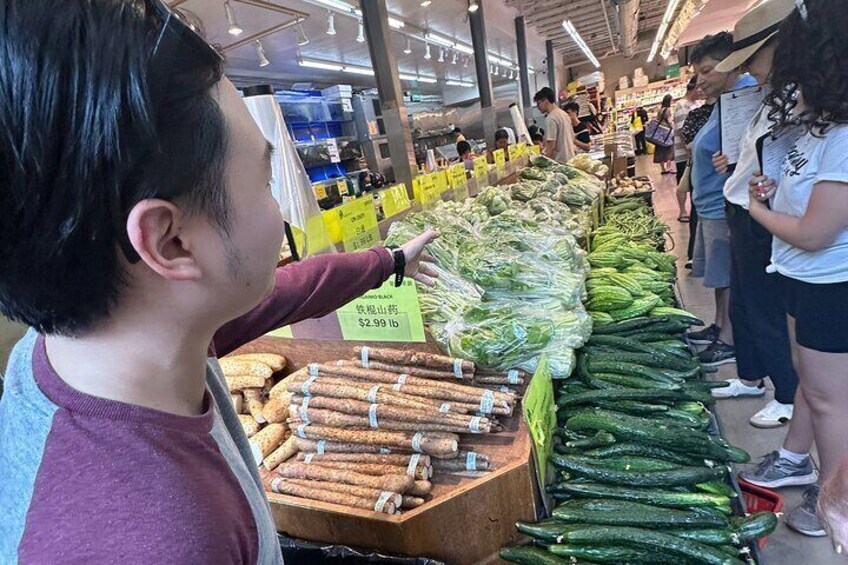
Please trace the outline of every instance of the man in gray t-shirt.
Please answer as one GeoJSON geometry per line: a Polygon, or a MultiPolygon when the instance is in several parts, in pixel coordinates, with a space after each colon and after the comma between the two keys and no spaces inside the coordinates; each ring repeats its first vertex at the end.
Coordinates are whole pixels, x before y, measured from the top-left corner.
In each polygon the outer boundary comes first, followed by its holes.
{"type": "Polygon", "coordinates": [[[566,113],[557,106],[555,94],[551,88],[545,87],[535,94],[534,101],[538,109],[546,115],[546,132],[543,150],[544,155],[561,163],[565,163],[575,155],[575,136],[570,119],[566,113]]]}

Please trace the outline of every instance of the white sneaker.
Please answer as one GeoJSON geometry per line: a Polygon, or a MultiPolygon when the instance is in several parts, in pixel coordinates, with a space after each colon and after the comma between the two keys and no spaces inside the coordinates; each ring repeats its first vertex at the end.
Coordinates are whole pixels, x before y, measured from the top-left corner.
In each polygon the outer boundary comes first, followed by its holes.
{"type": "Polygon", "coordinates": [[[779,427],[789,422],[793,415],[794,409],[794,405],[790,404],[783,404],[773,399],[761,410],[751,417],[749,421],[751,425],[759,428],[774,428],[779,427]]]}
{"type": "Polygon", "coordinates": [[[715,388],[711,390],[713,398],[721,399],[746,396],[756,397],[764,395],[766,391],[764,387],[750,386],[745,385],[740,379],[731,379],[725,382],[729,383],[729,386],[720,388],[715,388]]]}

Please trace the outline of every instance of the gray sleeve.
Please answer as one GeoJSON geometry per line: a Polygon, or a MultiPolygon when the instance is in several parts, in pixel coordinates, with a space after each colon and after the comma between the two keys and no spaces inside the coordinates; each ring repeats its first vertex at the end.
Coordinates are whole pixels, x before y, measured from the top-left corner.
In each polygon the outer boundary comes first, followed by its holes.
{"type": "Polygon", "coordinates": [[[559,124],[551,113],[546,120],[546,130],[545,141],[556,141],[559,137],[560,134],[559,129],[559,124]]]}

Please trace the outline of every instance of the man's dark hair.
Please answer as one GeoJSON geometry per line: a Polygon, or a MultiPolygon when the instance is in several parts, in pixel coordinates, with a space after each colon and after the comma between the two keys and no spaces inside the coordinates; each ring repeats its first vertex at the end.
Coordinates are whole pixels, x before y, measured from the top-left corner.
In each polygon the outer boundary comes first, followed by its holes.
{"type": "Polygon", "coordinates": [[[464,154],[472,150],[470,143],[464,140],[457,143],[456,148],[458,153],[460,157],[464,154]]]}
{"type": "Polygon", "coordinates": [[[696,89],[697,87],[697,75],[693,75],[687,83],[686,89],[687,93],[692,91],[696,89]]]}
{"type": "Polygon", "coordinates": [[[453,129],[453,133],[461,133],[462,131],[460,127],[454,127],[453,129]]]}
{"type": "Polygon", "coordinates": [[[542,133],[536,132],[535,133],[531,133],[531,139],[534,143],[538,141],[544,141],[544,136],[542,133]]]}
{"type": "Polygon", "coordinates": [[[556,96],[553,90],[549,87],[544,87],[536,93],[533,99],[535,103],[536,102],[545,99],[552,103],[556,102],[556,96]]]}
{"type": "Polygon", "coordinates": [[[697,64],[708,58],[718,61],[721,61],[727,57],[734,51],[733,44],[733,35],[729,32],[723,31],[713,35],[708,35],[698,43],[692,52],[690,59],[693,64],[697,64]]]}
{"type": "Polygon", "coordinates": [[[566,112],[573,111],[579,113],[580,109],[580,104],[574,101],[570,101],[566,103],[565,103],[562,109],[566,112]]]}
{"type": "Polygon", "coordinates": [[[181,48],[175,38],[182,25],[173,15],[168,21],[153,0],[94,0],[63,2],[6,0],[0,12],[0,167],[0,209],[5,213],[0,225],[0,312],[45,334],[77,335],[108,316],[127,282],[122,256],[136,260],[125,229],[127,214],[140,200],[157,197],[179,203],[187,212],[205,213],[225,232],[228,225],[228,203],[223,180],[228,137],[224,117],[210,90],[222,78],[222,62],[211,49],[181,48]]]}
{"type": "Polygon", "coordinates": [[[495,132],[495,141],[499,140],[500,139],[509,139],[509,135],[507,131],[504,129],[500,129],[495,132]]]}

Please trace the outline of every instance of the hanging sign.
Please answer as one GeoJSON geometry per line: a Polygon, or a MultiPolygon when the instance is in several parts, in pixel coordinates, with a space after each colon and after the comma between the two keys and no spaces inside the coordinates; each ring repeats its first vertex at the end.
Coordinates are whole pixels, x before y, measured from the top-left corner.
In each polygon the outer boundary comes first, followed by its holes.
{"type": "Polygon", "coordinates": [[[345,251],[356,251],[372,247],[381,241],[376,212],[372,195],[366,196],[349,202],[337,208],[345,251]]]}
{"type": "Polygon", "coordinates": [[[411,204],[407,191],[406,186],[402,184],[398,184],[391,187],[386,190],[381,194],[383,211],[385,218],[390,218],[410,208],[411,204]]]}

